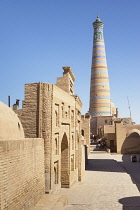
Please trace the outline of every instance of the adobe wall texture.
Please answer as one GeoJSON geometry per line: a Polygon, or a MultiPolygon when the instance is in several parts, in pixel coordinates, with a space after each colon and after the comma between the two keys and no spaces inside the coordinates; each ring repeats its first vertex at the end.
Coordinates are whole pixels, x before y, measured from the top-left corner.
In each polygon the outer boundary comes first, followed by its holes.
{"type": "Polygon", "coordinates": [[[104,131],[103,130],[104,125],[111,125],[113,122],[113,117],[111,116],[99,116],[97,117],[91,117],[91,121],[90,125],[91,129],[90,128],[91,132],[91,133],[96,134],[98,134],[101,138],[102,136],[104,131]],[[102,133],[101,131],[102,128],[102,133]]]}
{"type": "Polygon", "coordinates": [[[115,120],[115,125],[108,125],[104,126],[104,137],[107,138],[107,146],[110,147],[111,151],[114,152],[114,151],[118,153],[124,154],[131,153],[140,153],[140,125],[125,124],[120,120],[116,121],[115,120]],[[114,141],[114,145],[111,149],[111,143],[112,139],[114,141]]]}
{"type": "Polygon", "coordinates": [[[81,169],[79,179],[79,181],[82,181],[85,170],[86,160],[87,162],[86,157],[86,153],[87,151],[85,150],[89,148],[87,148],[83,145],[81,145],[81,169]]]}
{"type": "Polygon", "coordinates": [[[116,138],[117,152],[117,153],[121,153],[121,149],[124,141],[126,137],[126,126],[125,126],[120,123],[116,123],[115,126],[116,138]]]}
{"type": "Polygon", "coordinates": [[[123,153],[121,154],[132,153],[140,153],[140,125],[122,125],[122,123],[116,123],[116,137],[117,149],[117,153],[123,153]]]}
{"type": "Polygon", "coordinates": [[[22,125],[19,119],[13,110],[5,104],[0,101],[0,139],[16,139],[14,138],[19,139],[24,138],[24,133],[22,125]]]}
{"type": "Polygon", "coordinates": [[[116,141],[115,126],[116,125],[104,125],[104,136],[107,140],[106,141],[108,148],[109,146],[112,152],[113,149],[114,153],[117,149],[116,148],[117,146],[116,141]],[[112,149],[111,146],[110,141],[113,140],[114,142],[114,146],[112,149]]]}
{"type": "Polygon", "coordinates": [[[82,115],[81,121],[82,119],[81,124],[81,129],[82,129],[84,133],[83,134],[84,140],[84,144],[88,146],[88,153],[90,153],[90,115],[82,115]]]}
{"type": "Polygon", "coordinates": [[[63,73],[63,77],[58,77],[57,79],[56,86],[57,86],[71,95],[75,94],[74,93],[74,85],[75,77],[72,71],[71,67],[67,66],[68,67],[62,67],[64,71],[63,73]]]}
{"type": "Polygon", "coordinates": [[[78,181],[78,164],[76,164],[77,158],[76,160],[76,155],[78,151],[78,145],[77,132],[79,137],[80,133],[80,131],[78,125],[80,122],[80,117],[78,117],[78,114],[80,114],[81,108],[81,103],[79,107],[79,105],[74,96],[71,96],[66,92],[57,87],[58,86],[53,85],[53,89],[52,110],[52,149],[52,157],[51,174],[52,180],[51,178],[51,183],[52,189],[56,190],[54,189],[57,187],[70,187],[74,182],[78,181]],[[57,164],[58,168],[58,186],[54,184],[54,165],[57,164]],[[57,154],[56,151],[55,147],[56,148],[57,146],[57,154]],[[56,141],[57,141],[57,145],[56,146],[56,141]]]}
{"type": "Polygon", "coordinates": [[[104,125],[104,134],[113,133],[115,133],[115,126],[113,125],[104,125]]]}
{"type": "Polygon", "coordinates": [[[26,209],[36,204],[45,191],[44,174],[44,143],[43,139],[23,139],[19,140],[0,140],[0,153],[1,157],[0,184],[1,209],[4,210],[15,209],[13,210],[26,209]]]}
{"type": "Polygon", "coordinates": [[[77,95],[71,95],[53,84],[45,83],[32,83],[25,85],[25,99],[23,102],[23,109],[20,111],[14,111],[18,114],[23,126],[26,137],[35,138],[44,138],[45,169],[45,191],[50,193],[54,192],[59,191],[61,187],[69,187],[79,180],[80,182],[83,172],[80,171],[83,170],[81,165],[82,161],[81,136],[81,126],[85,131],[85,135],[87,143],[89,143],[89,119],[87,119],[81,124],[81,111],[82,103],[77,95]]]}
{"type": "Polygon", "coordinates": [[[82,164],[84,161],[85,155],[83,156],[82,148],[81,135],[81,129],[85,129],[85,136],[84,138],[85,144],[89,144],[89,119],[81,120],[81,113],[82,103],[79,97],[73,93],[74,89],[74,84],[75,78],[72,71],[70,67],[63,67],[64,72],[62,77],[57,78],[57,85],[46,83],[35,83],[25,84],[25,98],[23,102],[22,110],[16,110],[15,112],[18,114],[23,126],[26,138],[44,138],[44,147],[45,187],[45,192],[50,193],[57,192],[63,187],[69,187],[77,181],[81,181],[82,176],[84,170],[82,164]]]}

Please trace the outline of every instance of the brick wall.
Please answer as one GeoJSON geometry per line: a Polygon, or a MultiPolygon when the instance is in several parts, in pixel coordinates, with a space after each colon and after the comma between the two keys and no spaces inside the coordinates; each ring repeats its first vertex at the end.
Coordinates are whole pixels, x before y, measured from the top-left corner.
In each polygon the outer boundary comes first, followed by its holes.
{"type": "Polygon", "coordinates": [[[29,209],[29,206],[33,206],[40,198],[44,192],[44,143],[43,139],[25,139],[21,140],[0,140],[0,152],[1,158],[0,183],[1,210],[10,210],[29,209]]]}
{"type": "Polygon", "coordinates": [[[59,77],[58,76],[56,85],[60,88],[67,92],[68,94],[69,92],[69,79],[68,75],[64,75],[64,77],[59,77]]]}
{"type": "Polygon", "coordinates": [[[115,129],[115,125],[104,125],[104,136],[107,140],[106,141],[107,145],[111,150],[111,152],[116,152],[117,150],[116,136],[115,129]],[[111,149],[111,144],[110,143],[113,139],[114,143],[114,147],[112,148],[111,149]]]}
{"type": "MultiPolygon", "coordinates": [[[[69,187],[75,183],[78,179],[78,163],[77,165],[76,162],[76,156],[75,152],[76,148],[78,150],[77,144],[78,140],[76,136],[77,132],[80,134],[80,129],[78,128],[76,129],[77,122],[81,120],[80,115],[81,105],[80,101],[77,96],[71,96],[66,92],[62,90],[55,85],[53,85],[53,90],[52,117],[52,148],[56,148],[55,144],[56,144],[55,140],[57,137],[58,147],[58,152],[56,156],[53,149],[52,152],[52,162],[56,163],[57,160],[59,173],[58,174],[58,186],[54,185],[53,182],[53,164],[52,167],[52,171],[51,175],[52,179],[51,181],[52,189],[54,192],[57,187],[69,187]],[[68,142],[68,149],[63,149],[64,144],[65,146],[66,141],[63,140],[66,138],[68,142]],[[58,123],[56,123],[56,118],[55,113],[58,112],[58,123]],[[76,101],[78,98],[78,104],[76,101]]],[[[77,155],[77,159],[78,161],[78,157],[77,155]]]]}
{"type": "Polygon", "coordinates": [[[85,167],[86,155],[86,147],[82,145],[81,146],[81,181],[82,179],[85,171],[85,167]]]}
{"type": "Polygon", "coordinates": [[[123,153],[121,154],[130,153],[140,153],[140,129],[139,131],[140,125],[124,125],[121,123],[116,123],[116,133],[117,149],[117,153],[123,153]]]}
{"type": "Polygon", "coordinates": [[[42,103],[42,106],[40,106],[40,115],[39,119],[41,134],[42,132],[42,136],[44,139],[44,146],[45,164],[45,192],[50,192],[51,188],[52,188],[51,183],[51,178],[52,180],[51,174],[52,156],[52,99],[53,89],[53,85],[48,83],[41,83],[41,93],[39,97],[40,99],[40,103],[42,103]],[[41,119],[42,117],[42,121],[41,119]]]}
{"type": "Polygon", "coordinates": [[[98,128],[102,127],[102,131],[105,124],[106,125],[111,125],[113,123],[112,118],[113,120],[112,116],[99,116],[97,117],[91,117],[91,131],[92,133],[100,135],[97,130],[98,130],[98,128]]]}
{"type": "Polygon", "coordinates": [[[81,128],[83,131],[83,135],[85,142],[85,143],[88,147],[88,152],[90,152],[90,116],[88,115],[82,115],[81,128]]]}
{"type": "Polygon", "coordinates": [[[63,77],[58,77],[57,80],[56,84],[57,86],[65,91],[71,95],[75,94],[74,93],[74,85],[75,77],[73,73],[71,68],[69,67],[63,67],[64,72],[63,73],[63,77]]]}
{"type": "Polygon", "coordinates": [[[116,137],[117,151],[117,153],[121,153],[121,149],[124,141],[126,137],[126,126],[125,126],[120,123],[116,123],[115,125],[116,137]]]}
{"type": "Polygon", "coordinates": [[[38,102],[38,89],[39,83],[32,83],[34,84],[28,83],[30,84],[25,84],[25,100],[23,100],[22,105],[23,111],[21,115],[19,115],[19,117],[23,126],[24,131],[25,133],[25,137],[28,138],[34,138],[38,137],[37,132],[38,120],[37,122],[38,102]]]}
{"type": "Polygon", "coordinates": [[[52,84],[46,83],[34,83],[30,84],[25,84],[25,99],[23,102],[23,110],[18,112],[18,113],[24,128],[25,136],[29,138],[35,137],[44,138],[44,147],[45,185],[45,192],[50,193],[54,192],[59,191],[62,185],[67,187],[71,185],[78,180],[78,171],[81,179],[81,129],[81,111],[82,103],[80,99],[77,95],[71,95],[57,86],[52,84]],[[63,161],[61,157],[62,153],[62,146],[61,144],[64,134],[66,134],[68,143],[68,148],[67,155],[68,153],[67,164],[68,168],[67,173],[67,179],[65,183],[61,179],[63,171],[62,169],[63,161]]]}

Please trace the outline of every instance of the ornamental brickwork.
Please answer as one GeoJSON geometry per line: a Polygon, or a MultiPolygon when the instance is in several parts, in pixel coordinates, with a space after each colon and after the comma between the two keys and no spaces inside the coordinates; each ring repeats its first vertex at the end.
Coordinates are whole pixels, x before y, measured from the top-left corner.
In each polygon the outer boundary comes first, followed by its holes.
{"type": "Polygon", "coordinates": [[[69,67],[63,67],[63,77],[58,77],[56,85],[48,83],[35,83],[25,84],[25,100],[23,100],[23,106],[22,110],[15,111],[18,115],[22,123],[25,133],[25,137],[30,138],[44,138],[45,170],[45,192],[54,192],[59,191],[61,187],[69,187],[77,181],[81,181],[85,168],[85,159],[87,151],[85,151],[85,147],[82,145],[89,143],[90,135],[90,129],[85,127],[85,124],[89,126],[90,118],[85,119],[81,117],[81,113],[82,103],[80,99],[77,95],[74,95],[74,84],[75,78],[71,68],[69,67]],[[85,130],[85,134],[83,138],[80,131],[84,129],[85,130]]]}
{"type": "Polygon", "coordinates": [[[89,112],[91,116],[109,116],[112,114],[111,110],[110,91],[109,83],[108,72],[106,57],[103,32],[103,27],[104,23],[102,22],[98,16],[95,22],[93,24],[94,29],[93,48],[92,59],[91,74],[90,93],[90,105],[89,112]]]}

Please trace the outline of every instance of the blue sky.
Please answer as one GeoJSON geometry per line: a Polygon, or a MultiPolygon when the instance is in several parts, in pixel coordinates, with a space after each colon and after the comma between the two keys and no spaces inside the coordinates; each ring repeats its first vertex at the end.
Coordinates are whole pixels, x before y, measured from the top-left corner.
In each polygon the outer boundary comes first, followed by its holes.
{"type": "Polygon", "coordinates": [[[94,22],[98,13],[104,24],[104,35],[111,92],[111,99],[119,110],[119,117],[130,117],[127,98],[128,96],[132,114],[132,118],[136,123],[140,123],[140,99],[139,95],[140,83],[140,43],[139,39],[140,35],[140,0],[119,0],[115,1],[111,0],[51,0],[1,0],[0,3],[0,89],[0,100],[7,104],[8,95],[11,95],[11,104],[14,104],[17,97],[22,101],[24,98],[24,83],[43,82],[56,84],[56,78],[62,76],[62,66],[71,66],[76,77],[75,86],[75,94],[79,95],[83,104],[82,114],[86,113],[89,108],[90,82],[91,64],[92,53],[93,31],[92,22],[94,22]]]}

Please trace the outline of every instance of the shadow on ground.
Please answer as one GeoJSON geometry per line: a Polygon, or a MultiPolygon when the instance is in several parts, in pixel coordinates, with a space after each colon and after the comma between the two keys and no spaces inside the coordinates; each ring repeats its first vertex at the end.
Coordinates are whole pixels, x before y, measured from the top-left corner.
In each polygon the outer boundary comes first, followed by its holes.
{"type": "Polygon", "coordinates": [[[124,154],[122,157],[123,162],[120,162],[119,165],[124,169],[126,173],[128,173],[131,177],[133,184],[137,184],[136,185],[140,193],[140,160],[139,162],[140,158],[140,154],[136,154],[137,158],[137,162],[131,162],[131,158],[132,154],[124,154]]]}
{"type": "Polygon", "coordinates": [[[88,159],[88,165],[86,166],[86,170],[91,171],[100,171],[113,172],[117,172],[124,173],[124,171],[122,167],[120,167],[116,160],[110,159],[88,159]]]}
{"type": "Polygon", "coordinates": [[[140,154],[136,154],[137,158],[137,162],[131,162],[131,158],[132,154],[124,154],[122,157],[122,163],[121,161],[117,161],[113,159],[88,159],[88,165],[86,166],[86,170],[89,171],[97,171],[112,172],[125,173],[125,172],[130,175],[131,178],[133,183],[134,184],[136,185],[140,193],[140,154]]]}
{"type": "Polygon", "coordinates": [[[133,197],[128,197],[120,199],[119,202],[120,203],[123,205],[123,210],[140,210],[140,196],[135,196],[133,197]]]}
{"type": "MultiPolygon", "coordinates": [[[[132,154],[124,154],[121,156],[120,157],[114,154],[114,156],[112,153],[112,159],[88,159],[88,165],[86,166],[86,170],[89,171],[111,172],[126,173],[130,175],[132,181],[136,186],[140,193],[140,154],[136,154],[137,160],[137,162],[132,162],[131,159],[132,154]]],[[[121,209],[126,210],[140,210],[140,196],[135,196],[131,197],[125,197],[118,200],[119,203],[122,204],[123,208],[121,209]]],[[[130,190],[128,185],[128,191],[130,190]]]]}

